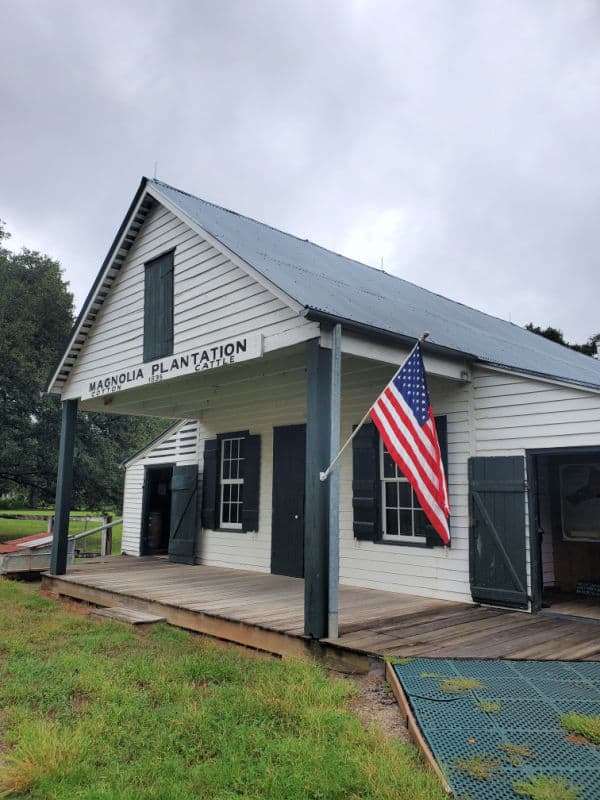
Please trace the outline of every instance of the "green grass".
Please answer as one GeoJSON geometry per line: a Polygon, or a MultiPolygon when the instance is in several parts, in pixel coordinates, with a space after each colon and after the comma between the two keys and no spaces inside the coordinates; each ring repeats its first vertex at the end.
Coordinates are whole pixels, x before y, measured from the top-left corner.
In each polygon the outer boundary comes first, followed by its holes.
{"type": "Polygon", "coordinates": [[[545,776],[539,775],[530,778],[524,781],[518,781],[513,784],[513,788],[518,795],[536,800],[578,800],[582,794],[582,789],[569,783],[564,777],[558,776],[545,776]]]}
{"type": "Polygon", "coordinates": [[[573,733],[584,737],[590,742],[600,746],[600,715],[586,715],[570,712],[560,717],[560,721],[563,727],[573,733]]]}
{"type": "MultiPolygon", "coordinates": [[[[19,510],[0,512],[0,544],[13,539],[46,532],[47,524],[45,520],[16,520],[6,518],[5,514],[44,514],[44,511],[36,511],[19,510]]],[[[87,524],[83,521],[71,521],[68,533],[75,534],[97,527],[102,523],[89,521],[87,524]]],[[[99,551],[101,534],[99,533],[87,538],[79,546],[86,547],[88,551],[99,551]]],[[[122,532],[122,524],[113,527],[113,554],[119,554],[121,550],[122,532]]],[[[97,513],[89,512],[89,516],[102,516],[97,513]]],[[[74,512],[73,516],[83,514],[86,512],[74,512]]]]}
{"type": "Polygon", "coordinates": [[[497,773],[501,765],[500,760],[486,754],[474,755],[464,759],[456,759],[454,763],[457,768],[475,780],[491,780],[497,773]]]}
{"type": "Polygon", "coordinates": [[[314,664],[247,655],[161,624],[145,634],[110,622],[93,621],[41,596],[30,587],[0,579],[0,784],[6,796],[50,800],[174,800],[247,798],[333,800],[442,800],[445,796],[435,775],[424,768],[412,746],[387,736],[377,727],[365,729],[348,708],[356,689],[350,681],[330,677],[314,664]]]}
{"type": "Polygon", "coordinates": [[[449,693],[456,693],[460,694],[472,690],[482,689],[485,686],[478,679],[469,677],[450,677],[442,680],[438,687],[441,691],[449,693]]]}

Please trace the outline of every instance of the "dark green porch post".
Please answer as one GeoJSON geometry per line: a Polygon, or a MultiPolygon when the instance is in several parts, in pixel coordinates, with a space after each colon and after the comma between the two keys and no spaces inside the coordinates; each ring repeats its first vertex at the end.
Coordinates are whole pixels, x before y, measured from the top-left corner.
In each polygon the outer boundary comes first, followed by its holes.
{"type": "Polygon", "coordinates": [[[52,546],[50,573],[54,575],[61,575],[66,573],[68,545],[68,533],[73,473],[73,457],[77,407],[77,399],[64,401],[62,407],[62,418],[56,496],[54,532],[52,546]]]}
{"type": "Polygon", "coordinates": [[[330,351],[320,347],[318,338],[306,343],[307,379],[306,471],[305,500],[304,563],[304,629],[306,635],[316,638],[326,637],[328,628],[328,560],[329,538],[329,484],[320,480],[320,472],[326,468],[329,462],[330,436],[330,426],[331,358],[330,351]]]}

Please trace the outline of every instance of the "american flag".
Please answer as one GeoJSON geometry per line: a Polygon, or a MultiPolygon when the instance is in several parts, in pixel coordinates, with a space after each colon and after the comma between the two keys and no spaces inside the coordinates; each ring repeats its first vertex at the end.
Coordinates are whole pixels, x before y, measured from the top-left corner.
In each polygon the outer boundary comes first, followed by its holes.
{"type": "Polygon", "coordinates": [[[371,407],[370,414],[393,460],[410,483],[429,521],[444,543],[449,545],[450,539],[448,517],[450,512],[447,486],[434,418],[426,381],[426,374],[418,343],[414,350],[371,407]]]}

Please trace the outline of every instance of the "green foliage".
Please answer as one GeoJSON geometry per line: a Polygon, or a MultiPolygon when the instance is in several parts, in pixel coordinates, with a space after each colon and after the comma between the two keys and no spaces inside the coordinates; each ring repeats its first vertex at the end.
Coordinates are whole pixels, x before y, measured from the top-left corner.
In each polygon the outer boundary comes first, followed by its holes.
{"type": "Polygon", "coordinates": [[[524,781],[518,781],[513,784],[514,791],[519,795],[530,798],[533,800],[578,800],[582,792],[582,788],[571,785],[565,778],[558,776],[549,776],[539,775],[530,778],[524,781]]]}
{"type": "Polygon", "coordinates": [[[535,326],[533,323],[529,323],[524,327],[528,330],[557,343],[586,355],[593,356],[596,352],[596,342],[600,340],[600,333],[590,336],[588,340],[583,344],[574,344],[570,343],[565,340],[563,332],[559,329],[549,326],[543,329],[539,326],[535,326]]]}
{"type": "Polygon", "coordinates": [[[6,794],[61,800],[78,798],[191,800],[195,798],[338,799],[342,798],[440,800],[445,797],[436,775],[422,765],[414,748],[394,738],[386,738],[377,726],[366,730],[348,708],[355,690],[350,682],[332,678],[314,664],[247,655],[163,624],[144,634],[111,622],[97,622],[69,612],[27,587],[0,580],[0,658],[3,664],[0,704],[4,709],[0,731],[0,785],[6,794]]]}
{"type": "Polygon", "coordinates": [[[568,730],[575,734],[585,737],[588,741],[600,746],[600,715],[587,715],[570,712],[560,717],[561,724],[568,730]]]}
{"type": "MultiPolygon", "coordinates": [[[[44,394],[49,380],[67,343],[73,323],[73,300],[59,263],[45,255],[26,249],[16,255],[1,244],[9,237],[0,222],[0,493],[16,503],[34,508],[41,503],[53,503],[54,499],[60,429],[60,402],[44,394]]],[[[123,475],[118,466],[123,460],[161,432],[168,423],[162,420],[80,413],[78,417],[74,478],[73,504],[108,510],[121,506],[123,475]]]]}

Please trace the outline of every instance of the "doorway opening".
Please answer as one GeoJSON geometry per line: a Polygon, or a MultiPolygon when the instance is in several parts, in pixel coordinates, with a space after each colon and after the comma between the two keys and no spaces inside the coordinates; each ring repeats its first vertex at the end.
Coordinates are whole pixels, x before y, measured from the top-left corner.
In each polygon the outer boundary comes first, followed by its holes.
{"type": "Polygon", "coordinates": [[[528,454],[528,471],[531,477],[530,486],[533,496],[530,495],[531,511],[532,573],[537,584],[537,606],[549,613],[590,618],[600,620],[600,448],[569,449],[541,451],[528,454]]]}
{"type": "Polygon", "coordinates": [[[173,465],[160,465],[158,466],[146,466],[145,471],[142,513],[141,555],[152,555],[167,554],[169,545],[172,492],[172,485],[173,465]]]}

